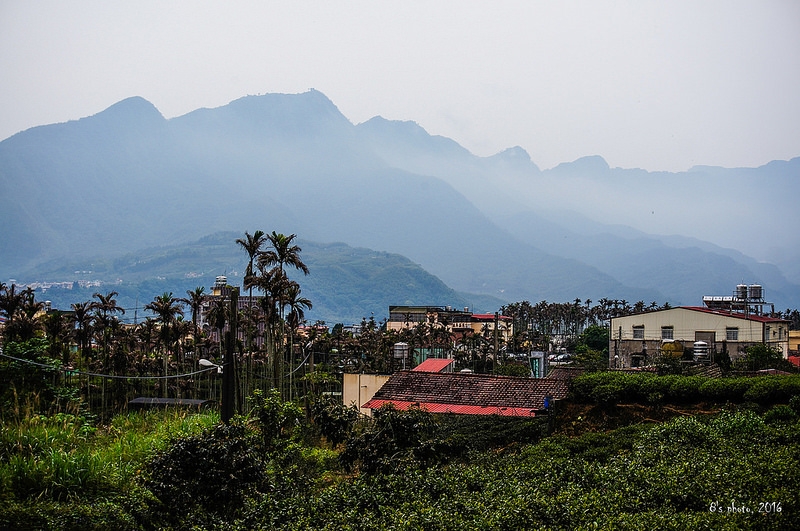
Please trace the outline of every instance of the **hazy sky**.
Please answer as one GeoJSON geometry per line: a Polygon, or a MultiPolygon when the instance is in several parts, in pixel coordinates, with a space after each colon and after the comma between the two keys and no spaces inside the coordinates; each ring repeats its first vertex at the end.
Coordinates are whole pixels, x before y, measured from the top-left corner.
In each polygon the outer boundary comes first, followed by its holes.
{"type": "Polygon", "coordinates": [[[588,155],[600,154],[613,166],[679,171],[695,165],[757,166],[772,160],[800,156],[800,3],[796,1],[633,1],[629,2],[497,1],[143,1],[136,2],[0,0],[0,140],[30,127],[92,115],[128,96],[143,96],[170,119],[200,107],[218,107],[245,95],[275,92],[295,93],[314,88],[326,94],[349,120],[358,124],[378,114],[388,119],[415,120],[430,133],[449,136],[479,156],[490,155],[514,145],[523,146],[542,169],[588,155]]]}

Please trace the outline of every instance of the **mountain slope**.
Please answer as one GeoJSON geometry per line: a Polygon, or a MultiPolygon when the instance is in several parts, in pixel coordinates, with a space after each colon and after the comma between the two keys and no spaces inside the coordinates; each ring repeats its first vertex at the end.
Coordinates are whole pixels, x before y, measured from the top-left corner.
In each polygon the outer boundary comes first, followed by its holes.
{"type": "MultiPolygon", "coordinates": [[[[670,251],[643,252],[651,243],[646,236],[633,244],[616,237],[601,241],[582,231],[580,246],[566,250],[541,233],[559,233],[562,223],[536,216],[546,208],[580,207],[580,197],[593,193],[592,213],[610,218],[617,212],[640,215],[640,199],[662,190],[660,204],[669,205],[676,193],[666,183],[689,183],[692,197],[714,199],[709,193],[730,177],[732,187],[764,176],[781,188],[792,186],[796,162],[770,166],[770,172],[700,168],[680,175],[612,169],[599,157],[590,157],[541,172],[520,147],[487,158],[476,157],[448,138],[431,136],[414,123],[391,122],[378,118],[354,127],[322,93],[311,91],[303,94],[248,96],[216,109],[200,109],[169,121],[141,97],[127,99],[94,116],[68,123],[34,128],[0,142],[0,195],[14,198],[0,213],[4,231],[0,244],[0,278],[16,275],[41,261],[123,253],[143,248],[189,241],[218,231],[275,230],[320,242],[343,241],[350,245],[405,255],[456,290],[495,296],[507,301],[618,298],[676,302],[674,285],[701,289],[712,276],[697,275],[697,285],[685,281],[696,273],[691,264],[707,263],[705,270],[718,272],[720,280],[753,274],[736,282],[762,282],[751,266],[732,253],[723,260],[700,246],[680,269],[665,260],[670,251]],[[613,256],[626,256],[630,266],[613,256]]],[[[772,277],[786,285],[772,291],[792,301],[791,286],[778,272],[772,277]]],[[[749,206],[752,213],[762,215],[761,203],[749,206]]]]}
{"type": "Polygon", "coordinates": [[[589,156],[541,172],[520,147],[486,158],[475,157],[447,139],[429,135],[413,122],[393,122],[376,118],[357,126],[374,150],[396,167],[442,178],[480,207],[489,218],[519,240],[554,255],[583,262],[629,286],[646,286],[674,304],[697,304],[704,294],[728,294],[741,282],[764,284],[778,305],[796,305],[800,298],[800,235],[788,228],[800,224],[800,211],[793,206],[795,192],[800,192],[800,159],[773,162],[762,167],[733,169],[698,167],[682,174],[611,168],[601,156],[589,156]],[[703,232],[724,234],[719,239],[783,257],[781,263],[790,278],[773,265],[757,261],[738,251],[679,234],[698,235],[703,232]],[[614,222],[676,231],[672,236],[655,235],[622,226],[611,227],[614,222]]]}
{"type": "MultiPolygon", "coordinates": [[[[119,293],[119,302],[127,311],[125,317],[128,321],[134,320],[135,308],[139,307],[139,319],[143,315],[141,308],[163,292],[172,292],[175,297],[186,297],[186,291],[202,286],[209,293],[218,275],[225,275],[231,285],[242,286],[242,279],[247,263],[247,254],[234,242],[244,234],[223,231],[186,244],[148,249],[115,257],[101,257],[94,260],[45,264],[25,273],[23,279],[37,279],[49,286],[38,298],[52,301],[53,308],[68,309],[71,303],[91,300],[94,292],[106,293],[113,290],[119,293]],[[51,283],[68,283],[55,287],[51,283]]],[[[393,304],[470,306],[477,312],[495,311],[504,303],[498,299],[458,293],[414,263],[399,255],[352,247],[342,243],[323,244],[302,240],[297,243],[302,248],[301,256],[311,273],[307,276],[290,271],[290,275],[300,283],[303,295],[312,301],[314,307],[305,313],[309,321],[323,320],[330,324],[341,322],[348,324],[373,316],[379,321],[388,316],[388,306],[393,304]]]]}

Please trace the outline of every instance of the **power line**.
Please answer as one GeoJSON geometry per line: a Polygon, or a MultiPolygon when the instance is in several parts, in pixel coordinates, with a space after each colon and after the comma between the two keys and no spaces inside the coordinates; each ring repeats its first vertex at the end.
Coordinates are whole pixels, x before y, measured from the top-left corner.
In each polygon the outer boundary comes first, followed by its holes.
{"type": "Polygon", "coordinates": [[[60,368],[53,367],[53,366],[11,356],[4,353],[0,352],[0,356],[16,361],[50,369],[54,369],[78,375],[82,375],[115,379],[153,380],[181,378],[195,375],[211,371],[217,368],[211,367],[193,372],[178,375],[156,376],[138,376],[112,375],[82,371],[78,371],[70,369],[60,368]]]}

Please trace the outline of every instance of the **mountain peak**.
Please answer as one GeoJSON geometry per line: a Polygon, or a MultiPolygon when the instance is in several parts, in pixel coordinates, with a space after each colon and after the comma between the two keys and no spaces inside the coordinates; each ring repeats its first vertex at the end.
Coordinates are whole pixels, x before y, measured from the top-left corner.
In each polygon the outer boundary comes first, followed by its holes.
{"type": "Polygon", "coordinates": [[[347,130],[353,127],[351,122],[342,114],[332,101],[320,92],[312,89],[305,93],[295,94],[274,93],[244,96],[223,106],[211,109],[207,108],[198,109],[187,114],[173,119],[174,123],[196,128],[203,124],[214,127],[229,134],[237,129],[242,134],[261,136],[265,134],[284,136],[288,134],[308,134],[313,132],[334,131],[341,135],[347,130]]]}
{"type": "Polygon", "coordinates": [[[578,172],[604,173],[609,171],[610,167],[602,156],[596,155],[582,157],[572,162],[562,163],[553,169],[557,171],[578,172]]]}
{"type": "Polygon", "coordinates": [[[525,149],[519,146],[513,146],[502,151],[490,157],[490,158],[512,162],[521,163],[532,163],[531,157],[525,149]]]}
{"type": "Polygon", "coordinates": [[[103,111],[89,118],[99,117],[110,118],[116,120],[120,119],[127,120],[151,119],[155,117],[163,121],[163,116],[151,102],[139,96],[134,96],[122,100],[112,105],[103,111]]]}
{"type": "Polygon", "coordinates": [[[519,146],[515,146],[506,149],[488,158],[487,160],[501,164],[505,167],[514,168],[527,171],[532,169],[536,172],[540,171],[537,165],[532,161],[530,156],[526,150],[519,146]]]}
{"type": "Polygon", "coordinates": [[[380,116],[376,116],[358,125],[356,129],[363,133],[365,138],[375,146],[377,138],[390,145],[389,151],[396,151],[398,147],[402,146],[406,157],[412,153],[419,154],[423,153],[434,154],[438,156],[453,155],[462,157],[471,155],[468,151],[452,139],[443,136],[430,134],[416,122],[412,121],[389,120],[380,116]]]}

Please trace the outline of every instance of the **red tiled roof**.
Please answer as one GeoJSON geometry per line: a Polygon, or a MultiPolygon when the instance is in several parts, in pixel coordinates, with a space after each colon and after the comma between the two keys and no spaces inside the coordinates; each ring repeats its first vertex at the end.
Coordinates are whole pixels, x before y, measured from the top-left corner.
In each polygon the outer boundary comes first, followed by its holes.
{"type": "Polygon", "coordinates": [[[705,307],[681,306],[680,308],[717,315],[742,319],[764,323],[768,323],[787,322],[787,320],[768,316],[751,314],[746,314],[739,312],[715,309],[705,307]]]}
{"type": "Polygon", "coordinates": [[[552,368],[547,376],[548,379],[553,379],[570,381],[576,377],[584,374],[585,370],[583,367],[569,367],[557,366],[552,368]]]}
{"type": "Polygon", "coordinates": [[[428,358],[412,370],[420,372],[440,372],[455,361],[453,359],[435,358],[428,358]]]}
{"type": "Polygon", "coordinates": [[[364,408],[377,409],[387,404],[393,404],[398,410],[406,410],[411,407],[418,407],[432,413],[443,413],[477,415],[488,415],[511,416],[518,417],[523,416],[536,417],[536,410],[501,407],[492,407],[465,405],[443,404],[428,402],[414,402],[402,401],[373,399],[363,405],[364,408]]]}
{"type": "Polygon", "coordinates": [[[800,367],[800,356],[789,356],[788,359],[789,362],[798,367],[800,367]]]}
{"type": "Polygon", "coordinates": [[[545,398],[549,396],[555,399],[564,398],[568,391],[568,382],[563,380],[526,378],[464,373],[435,373],[411,371],[401,371],[392,375],[370,401],[361,407],[374,409],[387,402],[393,403],[398,407],[408,407],[412,404],[424,404],[429,411],[469,414],[500,414],[518,416],[530,416],[530,412],[543,411],[545,398]]]}

